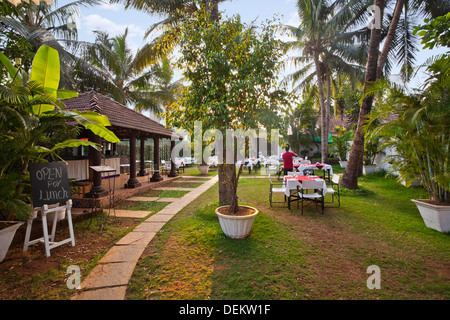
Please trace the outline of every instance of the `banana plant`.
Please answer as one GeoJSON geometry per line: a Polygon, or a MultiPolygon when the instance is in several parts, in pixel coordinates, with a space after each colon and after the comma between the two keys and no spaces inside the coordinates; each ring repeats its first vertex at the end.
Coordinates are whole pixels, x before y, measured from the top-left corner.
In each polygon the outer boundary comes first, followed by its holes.
{"type": "Polygon", "coordinates": [[[112,143],[120,142],[116,135],[106,127],[110,126],[109,118],[95,112],[88,112],[68,111],[59,100],[76,97],[78,93],[59,89],[59,57],[56,50],[42,45],[34,58],[30,75],[23,74],[22,70],[17,70],[7,57],[0,52],[0,63],[4,65],[11,78],[3,81],[0,86],[0,164],[0,195],[5,195],[0,202],[0,218],[5,217],[10,220],[18,219],[22,220],[26,218],[31,209],[29,203],[29,187],[28,166],[29,162],[38,162],[47,161],[48,157],[59,158],[57,151],[67,147],[89,146],[100,151],[101,145],[78,139],[66,139],[76,134],[66,134],[77,128],[66,124],[64,120],[74,120],[97,135],[112,143]]]}
{"type": "MultiPolygon", "coordinates": [[[[98,113],[90,111],[86,112],[70,111],[64,110],[64,106],[57,101],[60,99],[67,99],[77,97],[79,93],[68,90],[59,90],[60,74],[60,63],[58,51],[48,46],[41,46],[34,57],[29,78],[29,82],[35,82],[42,85],[43,93],[55,103],[51,104],[36,104],[32,106],[31,112],[38,117],[47,113],[55,112],[56,106],[60,107],[56,112],[59,112],[68,118],[72,118],[83,126],[109,142],[116,143],[121,142],[114,133],[106,128],[110,124],[107,117],[98,113]]],[[[0,52],[0,60],[5,66],[16,85],[24,80],[18,71],[4,54],[0,52]]],[[[30,97],[30,99],[37,99],[40,95],[30,97]]],[[[79,145],[84,143],[80,141],[73,142],[79,145]]],[[[97,147],[93,143],[91,147],[97,147]]]]}

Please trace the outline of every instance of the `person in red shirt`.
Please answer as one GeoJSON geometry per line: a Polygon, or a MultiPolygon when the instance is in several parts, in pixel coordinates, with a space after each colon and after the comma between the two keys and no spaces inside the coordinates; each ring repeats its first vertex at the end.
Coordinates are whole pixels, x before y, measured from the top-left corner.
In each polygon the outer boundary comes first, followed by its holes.
{"type": "Polygon", "coordinates": [[[284,171],[284,175],[287,175],[288,173],[293,171],[293,157],[298,157],[298,155],[296,153],[292,152],[289,151],[290,147],[288,144],[285,149],[286,152],[282,154],[282,156],[284,163],[283,169],[284,171]]]}

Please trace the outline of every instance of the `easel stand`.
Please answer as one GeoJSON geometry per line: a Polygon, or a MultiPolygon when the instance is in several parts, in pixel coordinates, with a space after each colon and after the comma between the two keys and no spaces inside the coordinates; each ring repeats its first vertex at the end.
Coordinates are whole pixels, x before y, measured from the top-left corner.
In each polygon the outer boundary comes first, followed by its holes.
{"type": "Polygon", "coordinates": [[[55,207],[49,209],[47,204],[43,206],[39,209],[34,211],[32,215],[27,222],[27,226],[23,251],[27,251],[29,246],[35,244],[39,242],[43,242],[45,247],[46,256],[49,257],[50,255],[50,250],[57,247],[67,243],[71,242],[72,246],[75,246],[75,240],[74,236],[71,212],[72,204],[72,200],[68,200],[64,206],[55,207]],[[58,213],[63,210],[65,210],[67,217],[69,227],[69,231],[70,237],[64,240],[57,242],[53,241],[55,240],[56,227],[58,220],[58,213]],[[30,238],[33,220],[37,217],[39,211],[42,217],[43,237],[30,241],[30,238]],[[47,215],[50,213],[54,213],[52,229],[51,235],[49,237],[47,222],[47,215]]]}

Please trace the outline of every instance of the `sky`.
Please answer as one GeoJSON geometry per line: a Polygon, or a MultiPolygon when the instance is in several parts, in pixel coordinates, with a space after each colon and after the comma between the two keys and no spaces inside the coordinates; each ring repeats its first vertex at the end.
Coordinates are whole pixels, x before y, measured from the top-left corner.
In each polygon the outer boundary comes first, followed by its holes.
{"type": "MultiPolygon", "coordinates": [[[[163,20],[158,15],[150,16],[149,15],[132,9],[124,10],[122,5],[118,4],[106,4],[104,5],[81,9],[82,18],[77,23],[79,30],[79,38],[83,40],[93,39],[92,31],[98,29],[114,34],[123,33],[124,29],[128,26],[130,39],[135,49],[143,45],[142,40],[146,30],[154,23],[163,20]]],[[[276,15],[281,19],[283,23],[298,25],[299,21],[296,11],[296,0],[230,0],[220,4],[220,9],[224,15],[229,16],[236,14],[240,14],[242,21],[249,23],[255,20],[260,21],[271,19],[276,15]]],[[[59,1],[59,3],[66,3],[71,1],[59,1]]]]}
{"type": "MultiPolygon", "coordinates": [[[[76,20],[79,33],[79,40],[93,42],[95,38],[92,31],[97,30],[107,31],[111,35],[116,35],[124,32],[125,28],[128,28],[128,39],[130,43],[130,47],[134,51],[143,46],[144,42],[143,38],[146,30],[153,24],[163,19],[157,15],[152,16],[132,9],[125,10],[121,4],[104,4],[98,6],[86,8],[81,8],[81,17],[76,20]]],[[[296,5],[296,0],[230,0],[221,4],[219,9],[224,16],[231,16],[235,14],[239,14],[243,22],[250,23],[256,20],[256,23],[271,20],[276,17],[279,19],[282,24],[289,25],[298,26],[300,22],[297,12],[296,5]]],[[[417,65],[424,63],[428,58],[434,54],[446,52],[442,49],[433,51],[427,50],[420,50],[417,54],[417,65]]],[[[424,82],[425,76],[423,73],[419,73],[417,77],[411,82],[410,87],[418,87],[424,82]]],[[[70,2],[69,0],[59,0],[57,4],[61,5],[70,2]]],[[[395,74],[398,74],[398,68],[394,68],[393,73],[393,80],[396,80],[395,74]]]]}

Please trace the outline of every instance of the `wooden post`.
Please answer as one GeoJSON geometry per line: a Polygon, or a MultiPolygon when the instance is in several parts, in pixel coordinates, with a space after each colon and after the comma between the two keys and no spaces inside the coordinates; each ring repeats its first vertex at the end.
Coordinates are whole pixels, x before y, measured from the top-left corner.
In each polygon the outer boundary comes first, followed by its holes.
{"type": "Polygon", "coordinates": [[[132,130],[130,134],[130,177],[126,185],[124,186],[127,188],[136,188],[142,185],[139,182],[136,177],[136,144],[137,132],[133,130],[132,130]]]}
{"type": "MultiPolygon", "coordinates": [[[[98,198],[103,197],[108,195],[108,191],[105,190],[102,186],[102,174],[91,169],[90,170],[90,176],[93,183],[93,187],[91,189],[88,193],[84,195],[87,198],[98,198]]],[[[89,146],[89,166],[102,166],[102,159],[101,152],[89,146]]],[[[101,137],[97,136],[93,132],[89,132],[89,141],[99,144],[101,144],[101,137]]]]}
{"type": "Polygon", "coordinates": [[[160,146],[159,141],[160,143],[160,137],[159,135],[155,135],[153,139],[154,141],[154,173],[150,181],[152,182],[156,182],[164,180],[163,179],[160,174],[159,172],[160,162],[160,146]]]}
{"type": "MultiPolygon", "coordinates": [[[[178,175],[177,171],[176,170],[175,160],[171,155],[171,170],[168,176],[171,177],[177,177],[178,175]]],[[[171,154],[175,146],[175,141],[171,141],[171,154]]]]}
{"type": "Polygon", "coordinates": [[[145,168],[145,141],[146,141],[144,137],[141,137],[140,140],[140,167],[139,176],[144,176],[146,175],[145,168]]]}

